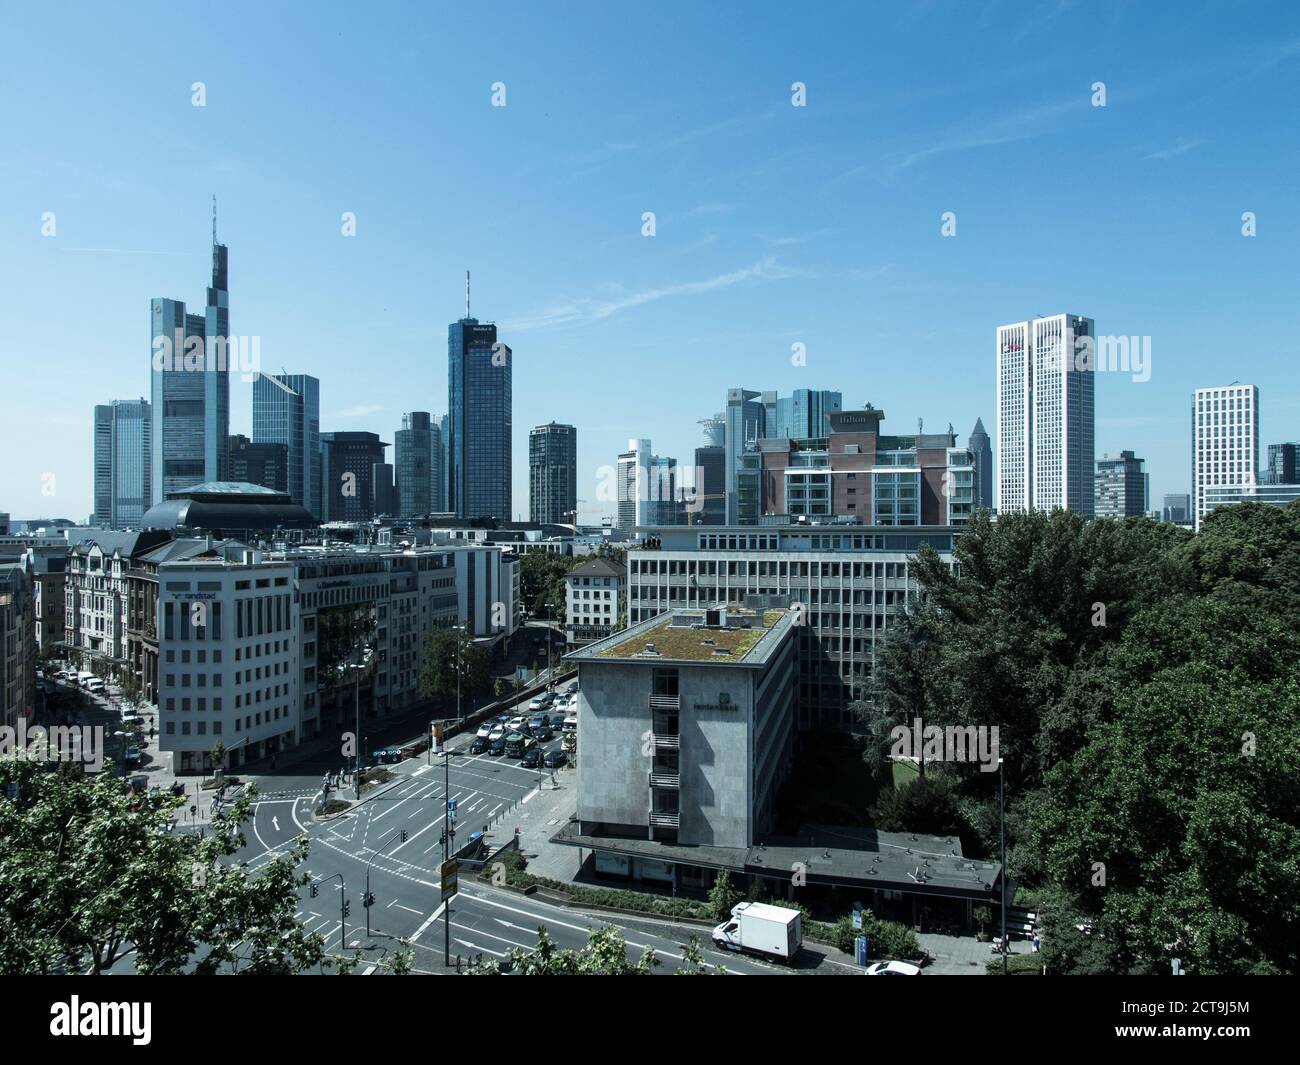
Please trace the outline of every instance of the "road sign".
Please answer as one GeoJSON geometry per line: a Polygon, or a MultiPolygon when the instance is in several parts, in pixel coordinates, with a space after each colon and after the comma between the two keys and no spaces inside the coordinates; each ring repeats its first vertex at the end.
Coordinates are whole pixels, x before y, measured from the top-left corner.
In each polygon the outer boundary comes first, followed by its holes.
{"type": "Polygon", "coordinates": [[[446,902],[458,892],[458,861],[450,860],[441,864],[441,901],[446,902]]]}
{"type": "Polygon", "coordinates": [[[855,902],[852,913],[852,927],[856,930],[861,930],[863,925],[862,906],[862,902],[855,902]]]}
{"type": "Polygon", "coordinates": [[[454,820],[456,816],[457,803],[457,799],[447,799],[447,815],[450,820],[454,820]]]}

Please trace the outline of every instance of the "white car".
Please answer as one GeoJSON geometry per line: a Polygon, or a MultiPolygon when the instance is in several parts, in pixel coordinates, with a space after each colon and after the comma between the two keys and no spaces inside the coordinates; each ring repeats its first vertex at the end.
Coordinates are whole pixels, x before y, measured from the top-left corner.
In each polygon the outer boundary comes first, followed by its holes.
{"type": "Polygon", "coordinates": [[[476,737],[490,739],[493,730],[496,724],[493,720],[480,725],[476,733],[476,737]]]}
{"type": "Polygon", "coordinates": [[[522,731],[527,719],[524,715],[517,715],[509,719],[505,726],[508,731],[522,731]]]}
{"type": "Polygon", "coordinates": [[[904,962],[891,960],[871,964],[865,971],[865,975],[921,975],[921,969],[916,965],[904,962]]]}
{"type": "Polygon", "coordinates": [[[495,724],[490,731],[488,738],[491,743],[503,738],[507,734],[505,726],[499,724],[495,724]]]}

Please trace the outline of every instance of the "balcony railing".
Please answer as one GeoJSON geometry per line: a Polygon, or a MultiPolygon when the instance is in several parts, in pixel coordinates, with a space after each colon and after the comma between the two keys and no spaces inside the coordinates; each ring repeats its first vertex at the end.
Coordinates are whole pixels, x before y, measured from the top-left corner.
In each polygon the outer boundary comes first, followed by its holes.
{"type": "Polygon", "coordinates": [[[651,812],[649,816],[650,825],[654,827],[674,828],[675,829],[680,827],[680,817],[679,813],[651,812]]]}
{"type": "Polygon", "coordinates": [[[670,788],[675,789],[680,788],[680,774],[672,772],[650,772],[649,777],[650,787],[670,788]]]}
{"type": "Polygon", "coordinates": [[[678,735],[674,734],[665,734],[656,732],[652,734],[652,744],[657,749],[667,749],[674,750],[680,747],[680,739],[678,735]]]}
{"type": "Polygon", "coordinates": [[[651,710],[667,710],[678,711],[680,708],[680,700],[679,696],[657,695],[652,694],[648,696],[648,705],[651,710]]]}

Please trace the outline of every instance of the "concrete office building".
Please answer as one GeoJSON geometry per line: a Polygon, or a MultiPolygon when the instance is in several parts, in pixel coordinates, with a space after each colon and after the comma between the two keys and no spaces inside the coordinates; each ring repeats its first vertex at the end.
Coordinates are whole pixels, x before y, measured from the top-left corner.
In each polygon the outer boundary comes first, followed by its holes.
{"type": "Polygon", "coordinates": [[[732,605],[702,610],[677,609],[566,655],[566,661],[577,664],[579,678],[577,780],[577,817],[582,834],[727,848],[746,848],[772,824],[777,790],[788,772],[793,756],[797,670],[796,611],[775,608],[752,610],[732,605]]]}
{"type": "Polygon", "coordinates": [[[1069,313],[999,326],[996,332],[996,380],[998,395],[995,506],[999,513],[1037,509],[1065,508],[1091,517],[1094,512],[1095,462],[1095,382],[1092,357],[1085,357],[1095,342],[1094,321],[1069,313]]]}
{"type": "Polygon", "coordinates": [[[448,511],[459,517],[493,517],[508,520],[512,515],[512,386],[513,354],[510,348],[497,340],[497,326],[469,317],[468,278],[465,318],[449,326],[448,355],[448,511]]]}
{"type": "Polygon", "coordinates": [[[570,570],[566,577],[566,641],[571,647],[605,638],[622,622],[620,603],[626,580],[626,567],[604,557],[594,557],[570,570]]]}
{"type": "Polygon", "coordinates": [[[288,449],[285,444],[269,442],[255,443],[245,436],[236,433],[229,438],[231,480],[238,483],[247,483],[267,488],[280,493],[289,494],[288,449]]]}
{"type": "Polygon", "coordinates": [[[531,522],[548,524],[577,523],[577,456],[576,427],[552,422],[534,427],[529,433],[530,517],[531,522]]]}
{"type": "Polygon", "coordinates": [[[159,297],[151,301],[151,358],[150,503],[157,503],[171,493],[201,482],[228,479],[229,371],[239,368],[239,352],[232,359],[229,315],[228,248],[216,242],[214,223],[211,283],[207,291],[207,304],[204,315],[188,314],[184,302],[159,297]]]}
{"type": "Polygon", "coordinates": [[[140,520],[152,501],[150,454],[151,415],[149,401],[118,400],[94,407],[94,524],[100,527],[119,530],[139,527],[140,520]]]}
{"type": "Polygon", "coordinates": [[[422,517],[438,512],[442,488],[439,470],[442,449],[440,432],[428,412],[414,411],[403,415],[402,427],[395,435],[394,469],[397,517],[422,517]]]}
{"type": "Polygon", "coordinates": [[[911,574],[911,561],[922,543],[932,546],[946,563],[952,564],[954,540],[960,529],[933,526],[910,528],[810,523],[805,525],[690,527],[665,527],[646,530],[648,546],[628,552],[628,624],[634,626],[665,612],[726,602],[742,603],[755,594],[801,604],[805,615],[800,635],[799,722],[800,728],[850,732],[860,728],[847,706],[867,692],[887,628],[920,590],[911,574]]]}
{"type": "MultiPolygon", "coordinates": [[[[287,490],[292,500],[320,519],[323,515],[321,498],[319,380],[307,374],[287,374],[271,375],[260,373],[253,380],[253,443],[258,444],[279,444],[285,447],[287,490]]],[[[232,480],[252,480],[232,472],[232,480]]]]}
{"type": "Polygon", "coordinates": [[[385,450],[389,445],[371,432],[330,432],[321,434],[321,475],[322,521],[367,521],[374,517],[373,504],[374,494],[372,481],[374,465],[385,463],[385,450]]]}
{"type": "Polygon", "coordinates": [[[1107,454],[1097,461],[1095,487],[1095,517],[1121,518],[1141,516],[1148,512],[1148,476],[1144,469],[1144,460],[1136,457],[1133,451],[1122,451],[1117,455],[1107,454]]]}
{"type": "MultiPolygon", "coordinates": [[[[1258,421],[1259,392],[1256,386],[1247,383],[1195,389],[1192,405],[1192,499],[1194,528],[1198,530],[1210,507],[1210,489],[1228,489],[1227,496],[1244,494],[1256,485],[1259,460],[1258,421]]],[[[1223,501],[1225,494],[1218,491],[1215,502],[1223,501]]]]}

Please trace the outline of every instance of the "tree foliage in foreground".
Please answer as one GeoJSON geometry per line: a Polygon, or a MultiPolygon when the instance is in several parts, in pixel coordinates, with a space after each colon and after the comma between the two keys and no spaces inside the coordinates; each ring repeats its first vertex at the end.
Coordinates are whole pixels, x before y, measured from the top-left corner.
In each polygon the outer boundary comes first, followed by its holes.
{"type": "MultiPolygon", "coordinates": [[[[1050,972],[1168,972],[1172,957],[1196,973],[1300,972],[1300,513],[1300,505],[1242,504],[1216,509],[1196,534],[1144,519],[1086,521],[1064,512],[979,516],[957,543],[953,571],[927,548],[915,560],[922,599],[886,642],[866,716],[902,723],[920,715],[927,725],[997,725],[1006,766],[1010,874],[1044,894],[1044,959],[1050,972]]],[[[944,767],[958,782],[956,799],[965,822],[977,825],[986,854],[996,841],[996,775],[962,765],[944,767]]],[[[895,802],[893,811],[908,818],[907,802],[895,802]]],[[[879,759],[882,744],[874,742],[867,756],[879,759]]]]}
{"type": "MultiPolygon", "coordinates": [[[[625,941],[616,926],[608,925],[590,932],[587,947],[579,950],[557,947],[544,927],[538,928],[538,947],[534,950],[512,949],[506,957],[513,973],[519,975],[651,975],[661,963],[652,948],[646,948],[637,960],[629,960],[625,941]]],[[[699,975],[720,974],[725,971],[721,966],[710,968],[704,961],[697,941],[693,938],[683,947],[683,966],[676,971],[676,975],[699,975]]],[[[500,962],[490,961],[472,965],[468,970],[469,975],[500,975],[502,971],[500,962]]]]}
{"type": "Polygon", "coordinates": [[[322,938],[305,931],[295,918],[299,887],[306,880],[293,870],[307,856],[305,839],[251,877],[241,866],[221,865],[243,846],[238,824],[251,813],[250,798],[241,798],[203,839],[168,831],[179,798],[123,795],[118,779],[34,761],[0,761],[0,796],[11,781],[20,791],[13,801],[0,797],[0,974],[103,973],[133,951],[133,968],[139,974],[213,973],[292,974],[324,962],[322,938]]]}

